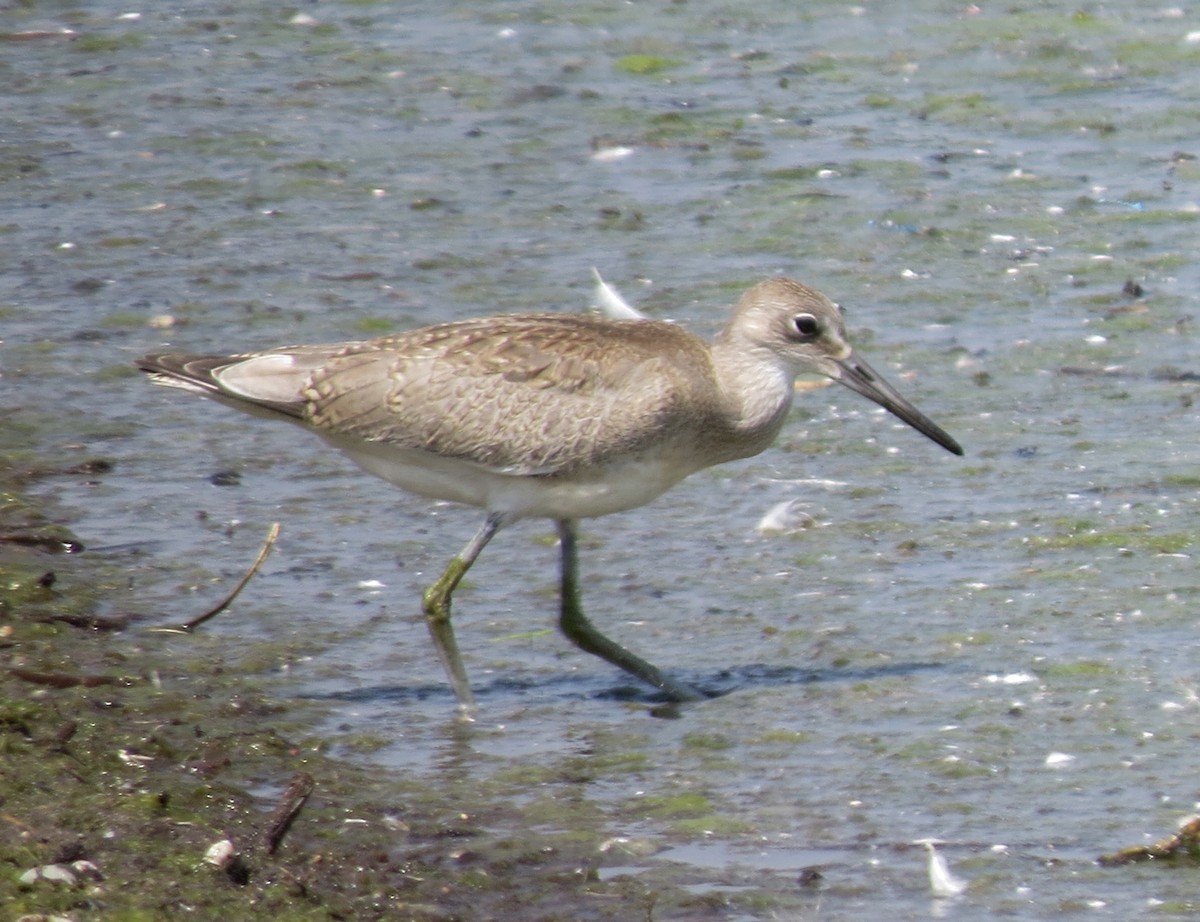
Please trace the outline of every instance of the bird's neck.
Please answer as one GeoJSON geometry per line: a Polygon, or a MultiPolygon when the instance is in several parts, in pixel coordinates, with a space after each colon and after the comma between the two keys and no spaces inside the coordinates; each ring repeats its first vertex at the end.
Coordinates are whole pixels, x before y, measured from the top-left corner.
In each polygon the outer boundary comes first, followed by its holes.
{"type": "Polygon", "coordinates": [[[731,458],[749,457],[760,452],[772,443],[782,427],[791,406],[794,390],[794,376],[791,370],[781,364],[775,356],[762,350],[749,349],[743,344],[732,344],[719,337],[712,347],[714,366],[724,405],[725,425],[729,428],[731,458]]]}

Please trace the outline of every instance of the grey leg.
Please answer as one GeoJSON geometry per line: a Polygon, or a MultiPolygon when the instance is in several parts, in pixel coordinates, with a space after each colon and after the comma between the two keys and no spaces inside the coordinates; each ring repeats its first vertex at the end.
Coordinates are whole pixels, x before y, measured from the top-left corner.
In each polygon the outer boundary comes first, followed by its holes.
{"type": "Polygon", "coordinates": [[[457,645],[452,626],[450,606],[452,593],[483,549],[505,523],[502,515],[489,513],[483,524],[457,557],[452,559],[438,580],[425,591],[423,598],[423,609],[429,629],[464,716],[469,717],[473,714],[475,704],[466,672],[457,645]]]}
{"type": "Polygon", "coordinates": [[[668,677],[656,667],[628,651],[598,631],[583,613],[579,599],[575,521],[559,519],[556,523],[560,539],[562,560],[560,629],[581,650],[600,657],[637,678],[665,692],[672,700],[680,702],[704,700],[705,696],[691,687],[668,677]]]}

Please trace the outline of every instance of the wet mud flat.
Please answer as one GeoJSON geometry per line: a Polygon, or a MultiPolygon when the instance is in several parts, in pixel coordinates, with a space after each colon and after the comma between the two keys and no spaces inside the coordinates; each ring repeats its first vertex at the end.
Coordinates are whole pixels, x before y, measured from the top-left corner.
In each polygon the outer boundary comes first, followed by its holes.
{"type": "Polygon", "coordinates": [[[1138,5],[726,4],[450,4],[424,11],[377,3],[160,7],[10,5],[0,15],[0,65],[13,115],[0,160],[0,231],[11,259],[0,279],[0,677],[0,904],[11,913],[90,918],[264,917],[799,919],[1195,917],[1197,885],[1193,835],[1167,836],[1195,808],[1196,423],[1195,257],[1200,185],[1195,133],[1200,33],[1188,9],[1138,5]],[[374,491],[361,475],[297,438],[148,388],[129,361],[165,342],[193,351],[341,340],[484,313],[586,309],[593,265],[648,313],[711,331],[743,287],[775,272],[802,277],[846,304],[856,340],[969,449],[964,464],[943,464],[848,400],[806,395],[771,453],[689,480],[660,504],[588,525],[588,613],[670,669],[734,691],[669,722],[648,717],[645,699],[613,697],[611,672],[573,656],[553,630],[553,537],[529,522],[480,564],[461,606],[463,651],[485,697],[477,726],[459,727],[415,600],[474,517],[374,491]],[[202,613],[245,572],[271,520],[284,525],[278,549],[237,606],[189,637],[152,632],[202,613]],[[969,888],[931,903],[925,836],[969,888]],[[788,512],[773,536],[754,527],[772,509],[788,512]]]}
{"type": "MultiPolygon", "coordinates": [[[[564,804],[560,821],[531,828],[517,824],[504,792],[452,777],[411,780],[328,756],[337,741],[310,735],[324,706],[273,695],[272,666],[295,653],[260,642],[244,645],[237,657],[202,634],[157,633],[155,627],[179,622],[176,613],[112,609],[111,597],[129,579],[122,569],[90,555],[69,529],[25,490],[31,469],[8,463],[0,489],[0,652],[0,901],[10,919],[31,913],[76,918],[265,917],[275,918],[544,919],[674,918],[727,904],[727,898],[692,894],[668,881],[600,876],[601,866],[614,863],[593,831],[564,804]]],[[[585,765],[563,766],[563,785],[585,781],[585,765]]],[[[63,468],[35,476],[92,476],[63,468]]],[[[463,724],[457,731],[468,746],[471,728],[463,724]]]]}
{"type": "MultiPolygon", "coordinates": [[[[488,731],[446,716],[437,771],[384,771],[353,755],[396,745],[333,713],[347,703],[294,696],[282,666],[318,650],[294,639],[234,642],[215,633],[168,631],[195,612],[159,611],[129,595],[130,561],[87,550],[46,483],[120,477],[120,467],[101,459],[39,467],[11,458],[0,469],[0,830],[0,901],[11,917],[156,919],[253,915],[281,919],[664,919],[806,917],[826,899],[854,904],[868,896],[845,866],[872,852],[920,873],[921,847],[900,834],[826,848],[777,844],[750,868],[722,843],[749,837],[752,828],[693,791],[651,798],[645,824],[624,816],[630,837],[612,836],[622,813],[601,807],[586,789],[648,764],[635,732],[612,732],[587,751],[534,756],[509,769],[489,773],[465,769],[472,751],[487,745],[488,731]],[[797,871],[791,868],[805,854],[820,860],[797,871]],[[651,826],[671,833],[638,837],[651,826]]],[[[1096,856],[1101,866],[1152,864],[1193,867],[1199,851],[1195,822],[1160,843],[1096,856]]],[[[994,845],[954,842],[955,867],[968,869],[976,893],[992,889],[994,845]]],[[[716,767],[731,744],[699,723],[684,733],[689,751],[716,767]]],[[[1046,868],[1062,863],[1096,879],[1075,850],[1025,844],[1025,858],[1049,847],[1046,868]]],[[[775,741],[789,749],[810,743],[803,735],[784,734],[775,741]]]]}

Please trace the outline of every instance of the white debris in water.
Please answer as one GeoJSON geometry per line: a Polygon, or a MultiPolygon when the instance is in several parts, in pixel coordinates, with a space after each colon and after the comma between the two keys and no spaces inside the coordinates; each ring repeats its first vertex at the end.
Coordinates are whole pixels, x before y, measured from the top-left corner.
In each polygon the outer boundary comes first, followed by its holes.
{"type": "Polygon", "coordinates": [[[798,479],[792,478],[772,478],[766,482],[824,489],[831,491],[837,490],[848,486],[848,482],[825,479],[811,478],[798,479]]]}
{"type": "Polygon", "coordinates": [[[593,267],[592,273],[596,282],[595,305],[607,317],[620,320],[645,319],[645,315],[629,304],[616,289],[604,281],[597,269],[593,267]]]}
{"type": "Polygon", "coordinates": [[[74,885],[77,879],[75,874],[70,867],[60,864],[50,864],[29,869],[17,878],[20,885],[30,886],[40,881],[45,881],[70,885],[74,885]]]}
{"type": "Polygon", "coordinates": [[[357,588],[365,590],[379,590],[386,588],[386,584],[376,579],[370,579],[368,580],[362,580],[357,583],[357,588]]]}
{"type": "Polygon", "coordinates": [[[992,684],[1015,685],[1033,683],[1038,681],[1036,676],[1028,673],[1020,672],[1002,675],[992,674],[985,677],[985,682],[992,684]]]}
{"type": "Polygon", "coordinates": [[[72,862],[70,866],[73,871],[80,876],[99,880],[104,878],[96,864],[85,859],[81,859],[72,862]]]}
{"type": "Polygon", "coordinates": [[[935,897],[943,898],[960,896],[968,888],[969,882],[957,877],[952,873],[946,860],[936,849],[934,845],[942,843],[937,839],[928,838],[914,840],[914,844],[922,845],[929,853],[928,873],[931,891],[935,897]]]}
{"type": "Polygon", "coordinates": [[[656,853],[661,850],[660,846],[650,839],[646,838],[634,838],[623,836],[618,836],[603,841],[596,849],[603,854],[615,854],[636,857],[645,857],[656,853]]]}
{"type": "Polygon", "coordinates": [[[317,24],[317,20],[312,16],[306,13],[297,13],[289,20],[289,24],[299,26],[313,26],[317,24]]]}
{"type": "Polygon", "coordinates": [[[204,862],[217,868],[224,868],[236,857],[237,851],[233,842],[227,838],[214,843],[207,849],[203,858],[204,862]]]}
{"type": "Polygon", "coordinates": [[[634,153],[634,149],[626,146],[614,146],[597,149],[592,156],[592,160],[596,162],[613,162],[629,156],[634,153]]]}
{"type": "Polygon", "coordinates": [[[149,763],[154,761],[155,757],[132,752],[126,749],[120,749],[117,753],[119,759],[127,765],[137,768],[143,768],[149,763]]]}
{"type": "Polygon", "coordinates": [[[779,502],[772,506],[757,524],[756,529],[762,535],[793,535],[813,527],[816,523],[815,517],[806,511],[807,504],[796,498],[779,502]]]}
{"type": "Polygon", "coordinates": [[[1063,767],[1069,764],[1075,760],[1075,756],[1060,752],[1051,752],[1046,758],[1044,763],[1046,767],[1053,768],[1063,767]]]}

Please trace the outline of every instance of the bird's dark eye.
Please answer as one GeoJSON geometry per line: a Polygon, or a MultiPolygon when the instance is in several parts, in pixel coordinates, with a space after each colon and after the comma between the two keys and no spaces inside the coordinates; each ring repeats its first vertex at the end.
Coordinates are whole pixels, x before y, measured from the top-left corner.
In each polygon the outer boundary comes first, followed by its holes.
{"type": "Polygon", "coordinates": [[[805,313],[795,315],[792,319],[793,328],[798,338],[803,339],[810,339],[814,337],[818,334],[820,327],[818,320],[814,315],[805,313]]]}

